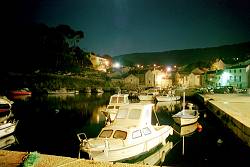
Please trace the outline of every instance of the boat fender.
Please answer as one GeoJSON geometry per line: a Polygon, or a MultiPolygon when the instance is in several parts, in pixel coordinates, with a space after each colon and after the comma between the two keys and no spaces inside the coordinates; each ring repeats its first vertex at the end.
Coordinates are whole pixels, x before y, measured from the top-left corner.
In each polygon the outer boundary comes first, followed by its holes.
{"type": "Polygon", "coordinates": [[[197,131],[200,132],[202,131],[202,125],[198,123],[197,126],[197,131]]]}
{"type": "Polygon", "coordinates": [[[164,150],[161,154],[161,157],[160,160],[162,164],[165,160],[166,154],[166,153],[164,150]]]}

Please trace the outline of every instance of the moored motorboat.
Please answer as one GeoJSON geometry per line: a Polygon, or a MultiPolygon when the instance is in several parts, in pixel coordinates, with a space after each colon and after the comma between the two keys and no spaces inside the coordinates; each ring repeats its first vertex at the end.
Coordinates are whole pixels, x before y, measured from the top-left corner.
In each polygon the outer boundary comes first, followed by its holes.
{"type": "Polygon", "coordinates": [[[92,138],[88,139],[84,133],[80,133],[77,135],[80,141],[80,150],[88,154],[90,159],[98,161],[120,162],[124,162],[131,159],[135,158],[148,152],[161,144],[164,145],[166,144],[166,140],[168,136],[173,134],[173,128],[168,125],[151,125],[152,108],[152,104],[132,103],[125,105],[121,106],[115,118],[113,123],[104,127],[96,138],[92,138]]]}
{"type": "Polygon", "coordinates": [[[199,115],[199,114],[198,110],[194,109],[193,108],[193,104],[191,103],[190,102],[187,110],[185,107],[185,93],[184,91],[183,100],[183,109],[177,113],[172,116],[172,117],[177,124],[182,125],[180,126],[192,124],[198,121],[199,115]]]}
{"type": "Polygon", "coordinates": [[[112,95],[110,97],[109,103],[105,111],[103,111],[103,112],[106,117],[108,122],[112,121],[114,120],[118,110],[119,110],[120,106],[125,104],[129,104],[129,94],[123,94],[120,93],[112,95]]]}
{"type": "Polygon", "coordinates": [[[182,97],[171,94],[160,94],[155,97],[158,102],[161,102],[174,101],[180,100],[181,98],[182,97]]]}
{"type": "Polygon", "coordinates": [[[21,88],[23,89],[14,90],[10,91],[10,94],[13,95],[32,95],[32,92],[27,88],[21,88]]]}
{"type": "Polygon", "coordinates": [[[159,94],[159,90],[157,89],[149,89],[144,91],[140,93],[139,93],[138,97],[140,101],[154,101],[156,96],[159,94]]]}

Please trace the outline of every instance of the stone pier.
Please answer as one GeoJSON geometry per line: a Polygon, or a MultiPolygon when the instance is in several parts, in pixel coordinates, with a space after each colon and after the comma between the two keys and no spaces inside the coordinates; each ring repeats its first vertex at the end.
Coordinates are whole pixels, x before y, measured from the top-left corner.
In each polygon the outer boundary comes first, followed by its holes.
{"type": "Polygon", "coordinates": [[[237,136],[245,143],[250,147],[250,94],[208,94],[204,95],[198,95],[200,100],[206,105],[208,109],[214,113],[222,122],[225,126],[232,130],[233,133],[237,136]]]}

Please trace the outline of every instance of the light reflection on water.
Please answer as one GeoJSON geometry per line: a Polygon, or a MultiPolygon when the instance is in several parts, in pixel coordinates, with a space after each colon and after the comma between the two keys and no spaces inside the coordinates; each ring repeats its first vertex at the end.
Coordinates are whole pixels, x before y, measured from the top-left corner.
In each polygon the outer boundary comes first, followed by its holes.
{"type": "MultiPolygon", "coordinates": [[[[89,138],[97,136],[105,123],[105,118],[102,112],[106,107],[109,101],[110,94],[106,93],[102,94],[86,94],[55,96],[56,95],[34,96],[26,98],[13,98],[14,103],[13,108],[14,113],[19,122],[15,135],[19,143],[7,148],[8,150],[27,151],[37,151],[41,153],[73,157],[78,157],[79,143],[76,134],[81,132],[85,132],[89,138]]],[[[174,127],[174,123],[171,117],[172,114],[180,110],[182,105],[182,101],[176,101],[172,103],[164,102],[155,103],[156,114],[159,120],[160,124],[167,124],[172,126],[176,129],[174,134],[171,138],[172,148],[166,156],[163,165],[170,166],[186,165],[197,166],[202,166],[216,163],[215,161],[227,160],[229,155],[234,157],[227,163],[229,164],[233,162],[238,158],[248,163],[246,155],[250,155],[250,151],[224,129],[222,125],[208,112],[201,107],[202,111],[198,122],[202,125],[203,129],[199,132],[195,127],[192,134],[185,137],[184,143],[182,136],[178,132],[178,127],[174,127]],[[218,137],[224,141],[222,145],[217,144],[218,137]],[[183,151],[183,146],[185,146],[184,155],[182,155],[183,151]],[[192,160],[195,155],[196,161],[192,160]],[[235,144],[240,147],[236,147],[235,144]]],[[[160,149],[152,155],[154,161],[160,150],[160,149]]],[[[155,124],[157,120],[153,117],[152,123],[155,124]]],[[[147,161],[138,161],[143,163],[147,161]]]]}

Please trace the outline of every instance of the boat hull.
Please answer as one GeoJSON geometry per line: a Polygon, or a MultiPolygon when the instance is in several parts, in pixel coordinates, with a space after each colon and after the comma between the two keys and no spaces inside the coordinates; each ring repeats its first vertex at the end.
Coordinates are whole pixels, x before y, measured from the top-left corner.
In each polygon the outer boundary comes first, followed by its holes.
{"type": "Polygon", "coordinates": [[[173,117],[174,121],[181,126],[183,126],[193,124],[198,121],[199,116],[195,116],[191,118],[177,117],[173,117]]]}
{"type": "Polygon", "coordinates": [[[173,97],[169,96],[171,97],[165,96],[156,96],[156,100],[159,102],[164,102],[175,101],[180,100],[180,96],[171,96],[173,97]]]}
{"type": "Polygon", "coordinates": [[[155,97],[152,95],[139,95],[138,97],[140,101],[154,101],[155,97]]]}

